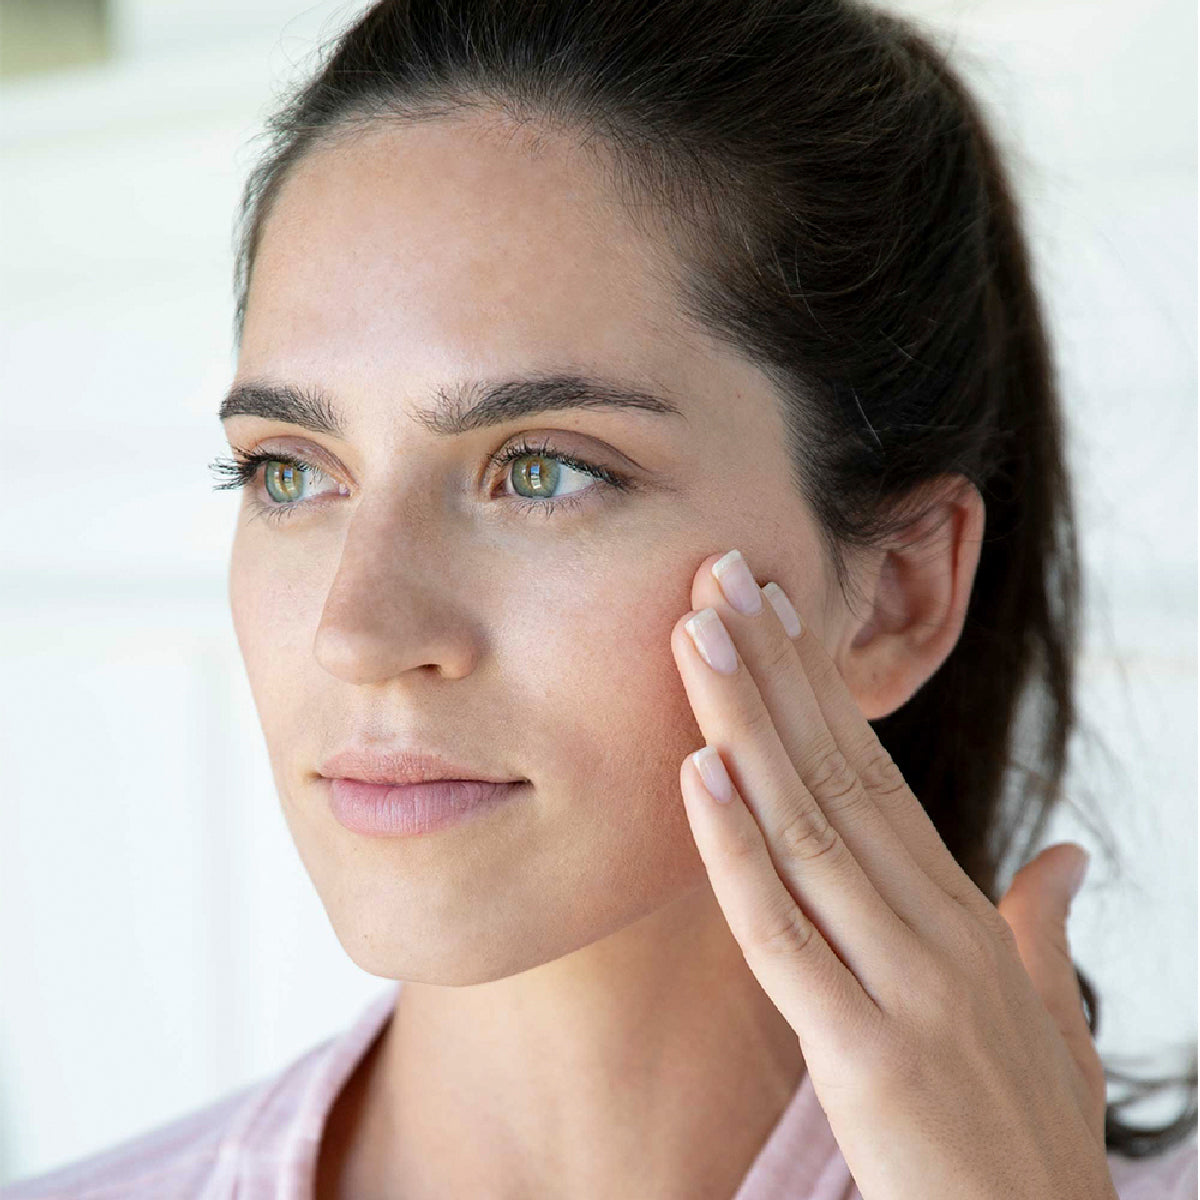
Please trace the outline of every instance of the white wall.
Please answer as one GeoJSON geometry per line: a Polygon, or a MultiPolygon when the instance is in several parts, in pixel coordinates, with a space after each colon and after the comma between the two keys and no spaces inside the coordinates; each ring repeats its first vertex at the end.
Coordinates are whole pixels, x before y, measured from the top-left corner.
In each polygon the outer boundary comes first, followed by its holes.
{"type": "MultiPolygon", "coordinates": [[[[264,106],[313,46],[360,4],[130,0],[119,8],[120,63],[0,89],[0,428],[4,505],[0,615],[0,1182],[48,1169],[160,1124],[276,1069],[347,1023],[383,983],[353,966],[337,943],[285,829],[227,614],[224,569],[237,499],[212,490],[205,464],[225,447],[214,410],[231,375],[231,217],[264,106]]],[[[959,59],[1021,155],[1017,167],[1059,347],[1091,585],[1087,651],[1082,665],[1085,717],[1113,747],[1116,763],[1084,755],[1073,779],[1100,803],[1122,846],[1123,875],[1098,858],[1072,917],[1073,948],[1103,995],[1102,1054],[1150,1052],[1196,1035],[1196,14],[1187,0],[1142,4],[978,1],[899,5],[956,32],[959,59]]],[[[1095,841],[1064,812],[1052,836],[1095,841]]]]}

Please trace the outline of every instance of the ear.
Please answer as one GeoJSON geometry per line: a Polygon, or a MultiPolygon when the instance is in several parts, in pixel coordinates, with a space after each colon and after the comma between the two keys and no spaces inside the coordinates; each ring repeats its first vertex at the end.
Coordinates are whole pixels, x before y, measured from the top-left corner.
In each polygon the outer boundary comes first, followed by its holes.
{"type": "Polygon", "coordinates": [[[961,475],[939,477],[922,491],[931,509],[871,557],[861,580],[862,594],[875,596],[869,612],[862,616],[845,612],[846,620],[831,654],[867,720],[886,716],[904,704],[947,658],[961,633],[980,553],[986,515],[984,503],[976,487],[961,475]]]}

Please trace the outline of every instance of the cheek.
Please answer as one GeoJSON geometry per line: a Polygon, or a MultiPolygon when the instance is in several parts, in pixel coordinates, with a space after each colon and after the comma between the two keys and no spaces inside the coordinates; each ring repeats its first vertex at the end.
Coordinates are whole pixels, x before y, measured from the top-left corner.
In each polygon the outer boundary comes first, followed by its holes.
{"type": "Polygon", "coordinates": [[[557,776],[553,790],[562,796],[612,793],[607,805],[653,811],[679,800],[678,770],[685,755],[704,744],[670,648],[670,631],[682,612],[672,592],[645,591],[631,599],[629,590],[615,582],[592,579],[586,586],[586,602],[568,599],[553,621],[543,621],[536,637],[530,629],[521,648],[512,650],[512,661],[524,664],[512,677],[521,679],[526,703],[514,705],[527,713],[517,736],[528,735],[529,771],[541,766],[557,776]]]}
{"type": "Polygon", "coordinates": [[[312,641],[324,596],[312,576],[292,564],[276,564],[268,548],[239,532],[232,542],[228,579],[228,598],[232,624],[252,692],[262,711],[273,680],[293,691],[303,672],[311,669],[312,641]]]}
{"type": "Polygon", "coordinates": [[[548,621],[544,611],[538,636],[531,623],[521,647],[509,646],[504,655],[506,679],[520,679],[520,692],[511,700],[508,730],[514,766],[523,769],[537,788],[537,818],[520,850],[529,899],[512,905],[507,917],[541,962],[609,935],[703,883],[706,873],[691,833],[678,781],[683,757],[704,744],[670,649],[670,630],[682,611],[674,601],[649,601],[633,607],[606,581],[591,584],[584,603],[577,598],[548,621]],[[547,904],[556,915],[552,923],[529,916],[547,904]]]}

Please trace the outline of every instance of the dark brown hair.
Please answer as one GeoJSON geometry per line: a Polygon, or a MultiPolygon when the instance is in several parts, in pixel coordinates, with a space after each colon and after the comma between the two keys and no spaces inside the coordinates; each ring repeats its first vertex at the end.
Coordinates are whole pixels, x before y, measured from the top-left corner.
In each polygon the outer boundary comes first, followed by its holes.
{"type": "MultiPolygon", "coordinates": [[[[311,151],[386,122],[429,120],[482,108],[502,112],[531,129],[564,130],[603,149],[632,221],[654,213],[665,231],[671,280],[682,310],[763,370],[782,398],[795,485],[815,513],[832,573],[846,594],[848,554],[879,544],[919,516],[927,484],[958,473],[978,487],[986,504],[985,538],[962,634],[946,661],[903,707],[872,724],[953,853],[981,890],[997,903],[1001,865],[1030,856],[1062,796],[1069,742],[1077,724],[1074,670],[1080,635],[1081,573],[1055,370],[1024,234],[998,147],[974,101],[927,33],[912,22],[848,0],[387,0],[372,6],[322,51],[320,64],[267,121],[268,147],[246,182],[237,237],[235,338],[240,347],[249,282],[263,225],[294,165],[311,151]]],[[[1106,1068],[1135,1090],[1107,1107],[1108,1150],[1141,1158],[1182,1140],[1196,1121],[1195,1044],[1188,1072],[1152,1083],[1106,1068]],[[1186,1089],[1185,1111],[1161,1127],[1134,1127],[1120,1117],[1121,1107],[1172,1082],[1186,1089]]],[[[1090,1028],[1097,1031],[1100,1005],[1091,982],[1077,969],[1090,1028]]]]}

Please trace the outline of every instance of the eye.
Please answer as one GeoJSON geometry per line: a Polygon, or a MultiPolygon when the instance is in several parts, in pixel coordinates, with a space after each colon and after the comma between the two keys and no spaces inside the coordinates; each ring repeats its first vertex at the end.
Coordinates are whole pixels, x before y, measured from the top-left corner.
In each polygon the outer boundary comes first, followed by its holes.
{"type": "MultiPolygon", "coordinates": [[[[252,507],[257,514],[271,520],[277,520],[289,515],[310,500],[302,495],[306,481],[330,478],[319,467],[300,457],[280,452],[255,451],[247,452],[235,448],[235,458],[215,459],[210,468],[216,475],[226,475],[226,482],[215,484],[215,490],[243,488],[255,481],[262,467],[263,487],[269,499],[264,501],[254,492],[250,493],[252,507]]],[[[337,495],[349,495],[349,490],[339,483],[337,495]]]]}
{"type": "Polygon", "coordinates": [[[489,457],[490,462],[502,468],[511,463],[519,464],[513,472],[505,472],[506,482],[511,480],[518,507],[528,514],[537,509],[547,516],[561,506],[574,508],[585,502],[585,495],[605,486],[627,491],[631,485],[628,477],[573,455],[554,450],[548,440],[537,446],[522,440],[489,457]],[[589,487],[578,487],[569,492],[554,494],[559,485],[568,482],[568,475],[589,476],[600,482],[589,487]],[[523,494],[526,488],[531,496],[523,494]]]}

